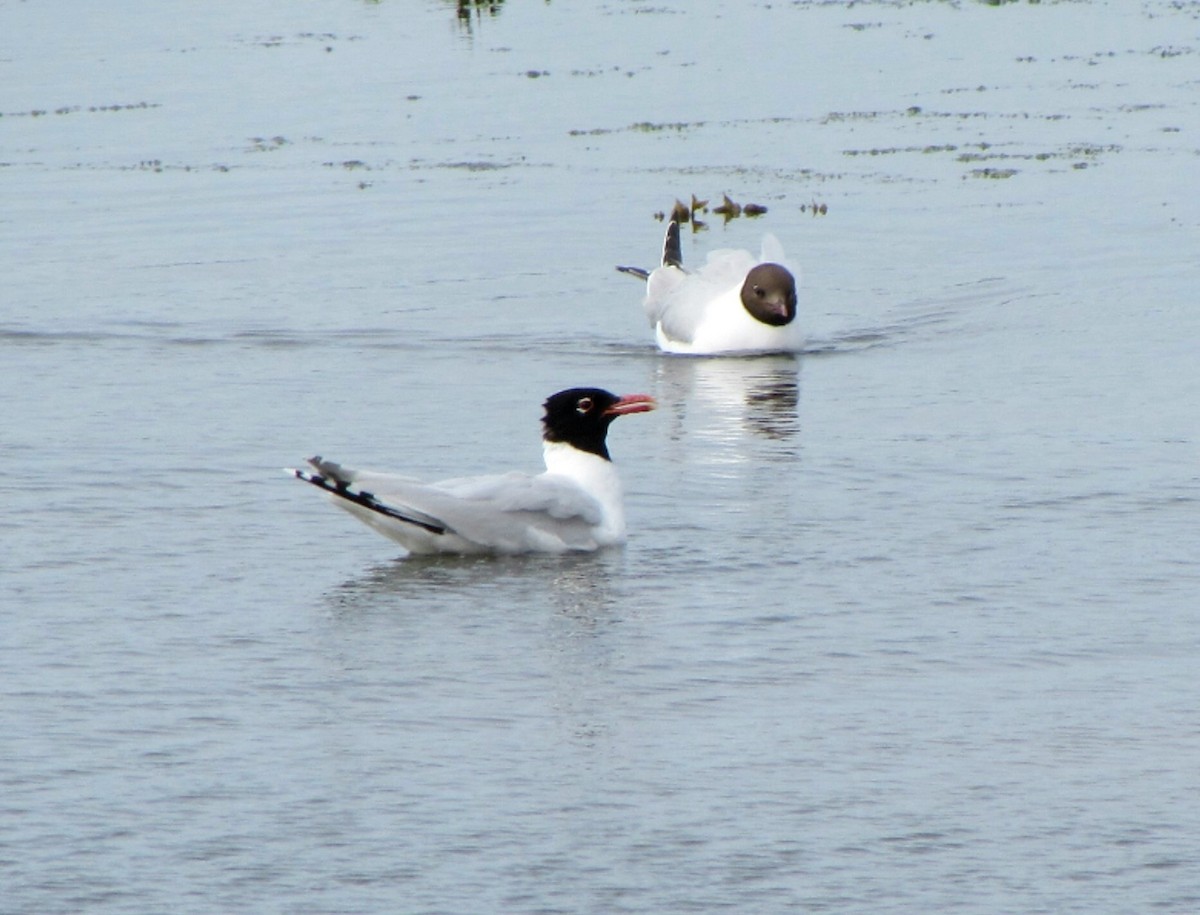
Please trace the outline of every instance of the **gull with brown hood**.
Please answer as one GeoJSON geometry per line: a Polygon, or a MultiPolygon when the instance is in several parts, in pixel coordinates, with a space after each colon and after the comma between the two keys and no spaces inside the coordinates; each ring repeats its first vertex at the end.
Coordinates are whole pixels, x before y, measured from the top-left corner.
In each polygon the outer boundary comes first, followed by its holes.
{"type": "Polygon", "coordinates": [[[646,280],[644,307],[660,350],[670,353],[698,355],[721,355],[799,352],[805,342],[797,323],[797,283],[795,271],[786,265],[781,246],[772,234],[764,237],[762,254],[758,257],[745,250],[725,249],[709,253],[706,263],[694,273],[683,268],[678,223],[672,220],[667,229],[660,266],[652,271],[629,266],[616,269],[646,280]]]}

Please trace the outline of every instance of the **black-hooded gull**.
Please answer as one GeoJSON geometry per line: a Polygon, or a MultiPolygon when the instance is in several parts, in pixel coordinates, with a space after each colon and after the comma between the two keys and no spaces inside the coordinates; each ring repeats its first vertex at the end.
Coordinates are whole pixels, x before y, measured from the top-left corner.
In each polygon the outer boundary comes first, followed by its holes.
{"type": "Polygon", "coordinates": [[[624,542],[626,531],[621,484],[605,443],[610,423],[619,416],[653,410],[656,402],[649,395],[618,396],[597,388],[574,388],[557,393],[546,399],[543,426],[545,472],[535,475],[516,472],[427,483],[399,475],[352,470],[317,456],[309,460],[312,470],[290,469],[286,472],[327,492],[334,503],[415,554],[450,553],[460,554],[589,551],[624,542]]]}

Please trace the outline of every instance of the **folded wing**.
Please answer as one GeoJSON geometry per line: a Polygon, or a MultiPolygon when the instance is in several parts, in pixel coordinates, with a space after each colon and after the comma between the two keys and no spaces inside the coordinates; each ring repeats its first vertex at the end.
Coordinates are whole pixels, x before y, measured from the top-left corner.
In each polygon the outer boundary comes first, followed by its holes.
{"type": "Polygon", "coordinates": [[[310,461],[316,472],[294,471],[295,475],[329,492],[335,503],[414,552],[501,552],[592,550],[598,547],[594,530],[603,518],[599,503],[568,479],[546,474],[533,476],[519,473],[445,480],[437,483],[424,483],[408,477],[348,469],[316,457],[310,461]]]}

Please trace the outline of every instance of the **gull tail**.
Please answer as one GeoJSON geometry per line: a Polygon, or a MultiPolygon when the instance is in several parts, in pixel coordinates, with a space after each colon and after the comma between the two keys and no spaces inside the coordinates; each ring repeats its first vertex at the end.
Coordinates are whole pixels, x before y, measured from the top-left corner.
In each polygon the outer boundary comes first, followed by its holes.
{"type": "Polygon", "coordinates": [[[662,266],[671,266],[682,268],[682,256],[679,223],[673,219],[668,225],[664,239],[662,258],[662,266]]]}
{"type": "MultiPolygon", "coordinates": [[[[668,225],[665,235],[661,260],[661,266],[672,266],[682,269],[682,257],[679,224],[677,220],[672,220],[668,225]]],[[[624,266],[616,266],[618,271],[635,277],[642,280],[647,280],[652,272],[640,267],[624,266]]]]}
{"type": "Polygon", "coordinates": [[[372,493],[353,487],[354,472],[345,470],[338,463],[323,460],[319,455],[308,460],[316,472],[312,472],[301,469],[285,468],[287,474],[315,486],[333,496],[385,517],[420,528],[435,535],[442,535],[448,532],[447,526],[437,518],[414,509],[396,507],[383,502],[372,493]]]}

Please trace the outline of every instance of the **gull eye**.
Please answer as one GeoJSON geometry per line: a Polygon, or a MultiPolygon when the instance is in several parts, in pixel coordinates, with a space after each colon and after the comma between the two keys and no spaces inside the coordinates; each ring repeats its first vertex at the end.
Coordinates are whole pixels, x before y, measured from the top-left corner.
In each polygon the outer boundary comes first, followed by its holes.
{"type": "Polygon", "coordinates": [[[593,400],[589,397],[582,397],[577,402],[576,407],[577,413],[584,414],[590,412],[593,406],[593,400]]]}

